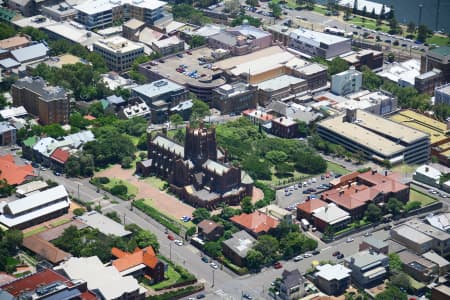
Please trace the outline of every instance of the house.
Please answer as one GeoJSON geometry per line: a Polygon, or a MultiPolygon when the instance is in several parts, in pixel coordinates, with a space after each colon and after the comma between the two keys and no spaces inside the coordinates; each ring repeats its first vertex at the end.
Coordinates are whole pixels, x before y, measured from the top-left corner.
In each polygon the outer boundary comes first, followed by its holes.
{"type": "Polygon", "coordinates": [[[51,299],[70,299],[91,300],[100,299],[95,293],[87,288],[86,282],[78,278],[72,280],[58,273],[51,269],[45,269],[41,271],[15,280],[0,287],[0,297],[10,295],[12,298],[1,298],[4,299],[34,299],[38,300],[51,299]]]}
{"type": "Polygon", "coordinates": [[[328,226],[333,226],[334,230],[338,230],[343,228],[347,226],[347,224],[351,222],[351,218],[348,212],[340,208],[334,203],[329,203],[328,205],[315,209],[312,213],[314,226],[320,231],[324,231],[328,226]]]}
{"type": "Polygon", "coordinates": [[[243,229],[252,235],[256,237],[259,235],[266,234],[269,230],[278,226],[279,222],[278,220],[270,216],[260,212],[261,211],[257,211],[249,214],[243,213],[237,216],[234,216],[229,220],[239,227],[243,229]]]}
{"type": "Polygon", "coordinates": [[[305,219],[311,222],[313,221],[313,211],[321,207],[327,206],[327,202],[323,201],[319,199],[315,198],[316,199],[309,199],[300,204],[297,205],[297,219],[300,220],[304,218],[305,219]]]}
{"type": "Polygon", "coordinates": [[[306,293],[305,288],[305,284],[306,282],[304,277],[300,273],[298,269],[295,269],[291,271],[285,270],[283,271],[281,280],[279,284],[279,293],[280,291],[279,297],[284,300],[294,300],[304,297],[306,293]]]}
{"type": "Polygon", "coordinates": [[[293,222],[293,216],[291,212],[274,204],[271,204],[266,206],[259,209],[258,210],[258,211],[274,218],[281,222],[282,221],[284,221],[288,223],[288,224],[292,224],[293,222]]]}
{"type": "Polygon", "coordinates": [[[115,266],[105,266],[96,255],[91,257],[72,257],[55,268],[56,271],[60,272],[72,280],[84,280],[87,284],[88,289],[96,291],[101,299],[128,300],[144,300],[145,298],[146,289],[140,286],[137,280],[131,276],[122,276],[115,266]]]}
{"type": "Polygon", "coordinates": [[[143,277],[151,283],[157,283],[164,280],[164,273],[165,267],[163,262],[159,260],[151,246],[149,246],[143,249],[136,248],[133,253],[125,252],[115,247],[111,248],[111,252],[117,259],[112,262],[112,265],[119,271],[121,276],[125,276],[130,275],[136,278],[143,277]]]}
{"type": "Polygon", "coordinates": [[[386,255],[378,253],[374,251],[370,250],[366,250],[355,254],[344,259],[344,264],[347,268],[351,269],[352,282],[363,288],[370,287],[375,285],[381,282],[386,278],[389,265],[389,259],[386,255]]]}
{"type": "Polygon", "coordinates": [[[0,216],[0,223],[9,228],[23,229],[43,222],[55,218],[68,212],[70,201],[66,189],[61,185],[60,185],[26,197],[11,201],[2,206],[2,210],[0,216]]]}
{"type": "Polygon", "coordinates": [[[450,287],[446,285],[442,284],[434,287],[431,289],[431,300],[445,300],[449,299],[450,295],[450,287]]]}
{"type": "Polygon", "coordinates": [[[387,255],[389,251],[388,250],[389,246],[387,242],[383,241],[371,236],[370,236],[363,239],[359,246],[359,251],[369,250],[370,249],[377,252],[377,253],[381,253],[387,255]]]}
{"type": "Polygon", "coordinates": [[[52,166],[54,170],[61,172],[63,172],[65,168],[65,165],[71,155],[69,151],[62,148],[57,148],[50,156],[50,157],[52,161],[52,166]]]}
{"type": "Polygon", "coordinates": [[[245,262],[245,258],[248,252],[252,248],[256,241],[257,240],[245,231],[241,229],[241,231],[234,233],[231,238],[222,242],[222,250],[223,254],[235,264],[239,266],[243,266],[245,262]]]}
{"type": "Polygon", "coordinates": [[[221,237],[224,233],[224,229],[223,225],[217,223],[211,220],[202,220],[198,225],[198,235],[204,240],[214,241],[221,237]]]}
{"type": "Polygon", "coordinates": [[[184,41],[180,39],[176,36],[172,36],[165,39],[156,40],[151,43],[151,47],[154,51],[159,53],[161,56],[165,56],[183,51],[184,51],[185,45],[184,41]]]}
{"type": "Polygon", "coordinates": [[[316,279],[315,282],[316,285],[320,290],[329,295],[340,295],[349,287],[350,283],[350,276],[351,270],[343,265],[338,264],[334,265],[327,264],[323,265],[320,265],[315,268],[319,271],[314,274],[316,279]]]}
{"type": "Polygon", "coordinates": [[[106,235],[112,235],[120,237],[125,237],[131,234],[131,231],[125,230],[125,226],[111,219],[96,211],[91,211],[83,214],[83,215],[76,217],[76,219],[90,227],[98,230],[102,233],[106,235]]]}
{"type": "Polygon", "coordinates": [[[37,191],[41,191],[47,188],[48,186],[47,182],[40,180],[35,180],[28,183],[20,185],[16,187],[16,196],[20,198],[23,197],[27,196],[28,194],[33,193],[37,191]]]}
{"type": "Polygon", "coordinates": [[[0,146],[7,146],[16,144],[16,135],[17,129],[8,122],[0,122],[0,146]]]}
{"type": "Polygon", "coordinates": [[[422,253],[422,257],[438,265],[439,271],[439,275],[441,276],[447,273],[450,269],[450,262],[446,259],[433,251],[430,251],[423,254],[422,253]]]}
{"type": "Polygon", "coordinates": [[[33,169],[32,165],[26,165],[20,166],[15,164],[14,158],[11,154],[7,154],[9,155],[0,156],[0,180],[5,180],[10,185],[19,185],[32,178],[36,176],[33,169]]]}
{"type": "Polygon", "coordinates": [[[24,238],[22,244],[24,247],[33,252],[39,257],[46,260],[54,265],[56,265],[72,256],[71,254],[64,251],[55,246],[51,243],[43,239],[36,234],[24,238]]]}

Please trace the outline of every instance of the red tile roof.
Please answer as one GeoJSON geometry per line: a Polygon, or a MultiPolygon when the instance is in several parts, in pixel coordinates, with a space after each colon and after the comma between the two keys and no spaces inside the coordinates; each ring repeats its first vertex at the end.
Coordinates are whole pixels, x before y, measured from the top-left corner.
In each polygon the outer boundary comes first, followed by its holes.
{"type": "Polygon", "coordinates": [[[83,118],[87,120],[91,121],[96,119],[97,118],[91,115],[85,115],[83,118]]]}
{"type": "Polygon", "coordinates": [[[268,232],[272,228],[278,227],[279,221],[261,212],[257,211],[250,214],[243,213],[243,214],[230,218],[231,221],[257,234],[264,232],[268,232]]]}
{"type": "Polygon", "coordinates": [[[65,164],[69,157],[70,157],[70,153],[67,151],[60,148],[57,148],[51,155],[50,157],[54,160],[55,160],[60,163],[65,164]]]}
{"type": "Polygon", "coordinates": [[[30,176],[36,176],[31,165],[27,165],[19,166],[15,164],[14,157],[9,154],[4,156],[0,156],[0,179],[6,180],[8,184],[13,185],[17,185],[21,184],[30,176]]]}
{"type": "Polygon", "coordinates": [[[125,252],[117,248],[112,248],[111,253],[118,258],[111,264],[120,272],[127,270],[138,265],[143,264],[151,268],[154,269],[159,261],[152,247],[150,246],[143,249],[136,248],[134,252],[132,253],[125,252]]]}
{"type": "Polygon", "coordinates": [[[51,269],[44,269],[46,270],[31,275],[17,280],[0,287],[2,289],[7,292],[16,297],[22,293],[26,291],[32,291],[39,287],[39,286],[46,285],[56,282],[62,282],[66,283],[70,287],[74,285],[67,278],[51,269]]]}
{"type": "Polygon", "coordinates": [[[302,211],[308,214],[311,214],[313,210],[327,205],[328,203],[319,199],[315,199],[307,201],[306,201],[298,205],[297,204],[297,209],[302,211]]]}
{"type": "Polygon", "coordinates": [[[71,255],[55,246],[51,243],[41,238],[37,235],[33,235],[23,239],[23,246],[42,257],[54,264],[56,264],[70,257],[71,255]]]}
{"type": "Polygon", "coordinates": [[[348,186],[337,188],[327,191],[323,193],[322,198],[335,203],[339,206],[343,207],[348,210],[351,210],[358,207],[365,205],[365,203],[373,199],[368,197],[371,195],[366,192],[370,188],[365,185],[354,185],[354,184],[349,187],[348,186]]]}

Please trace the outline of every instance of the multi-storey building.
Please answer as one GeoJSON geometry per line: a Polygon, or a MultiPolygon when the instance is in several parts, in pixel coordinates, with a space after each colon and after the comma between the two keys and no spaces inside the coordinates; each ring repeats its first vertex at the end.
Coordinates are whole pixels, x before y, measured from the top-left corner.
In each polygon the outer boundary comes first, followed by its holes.
{"type": "Polygon", "coordinates": [[[120,72],[131,68],[132,64],[136,58],[144,54],[144,47],[126,39],[118,36],[117,36],[102,40],[101,40],[93,44],[93,50],[98,53],[104,58],[106,63],[110,69],[120,72]]]}
{"type": "Polygon", "coordinates": [[[256,87],[242,82],[238,82],[231,84],[226,84],[214,89],[213,93],[213,97],[212,101],[211,106],[221,111],[222,114],[235,113],[243,111],[247,109],[255,109],[257,106],[256,87]]]}
{"type": "Polygon", "coordinates": [[[331,91],[338,95],[344,95],[356,92],[360,90],[362,85],[362,73],[358,71],[353,67],[350,67],[350,69],[346,71],[336,74],[332,76],[331,85],[331,91]]]}
{"type": "Polygon", "coordinates": [[[90,30],[97,28],[103,28],[109,26],[115,21],[134,18],[144,22],[149,25],[153,25],[158,20],[164,17],[164,8],[166,2],[155,0],[125,0],[121,1],[113,0],[95,0],[91,1],[87,1],[74,7],[78,11],[77,20],[84,25],[90,30]]]}
{"type": "Polygon", "coordinates": [[[386,255],[378,253],[374,251],[370,250],[366,250],[345,258],[344,265],[352,270],[351,277],[352,277],[352,281],[362,288],[370,287],[376,284],[382,282],[386,278],[389,265],[389,259],[386,255]]]}
{"type": "Polygon", "coordinates": [[[322,121],[317,124],[317,129],[320,136],[325,139],[343,146],[350,151],[361,153],[366,157],[379,162],[388,161],[392,164],[403,162],[410,163],[422,163],[428,160],[430,152],[430,135],[408,127],[369,113],[362,110],[357,110],[347,109],[346,115],[339,115],[322,121]]]}
{"type": "Polygon", "coordinates": [[[11,90],[14,106],[24,106],[29,113],[35,116],[39,117],[39,122],[45,125],[55,123],[66,124],[69,120],[69,100],[66,92],[62,87],[56,86],[48,86],[42,78],[38,77],[25,77],[13,83],[11,90]]]}
{"type": "Polygon", "coordinates": [[[428,50],[421,58],[420,73],[425,73],[430,71],[436,68],[442,71],[442,78],[443,82],[450,82],[450,46],[443,46],[432,49],[428,50]]]}
{"type": "Polygon", "coordinates": [[[450,83],[435,88],[435,104],[445,104],[450,105],[450,83]]]}

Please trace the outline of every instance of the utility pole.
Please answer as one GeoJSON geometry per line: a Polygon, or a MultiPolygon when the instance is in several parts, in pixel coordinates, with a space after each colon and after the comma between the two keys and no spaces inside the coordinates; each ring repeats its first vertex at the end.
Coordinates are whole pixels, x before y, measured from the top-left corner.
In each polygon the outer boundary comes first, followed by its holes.
{"type": "Polygon", "coordinates": [[[80,185],[81,184],[77,183],[78,198],[78,201],[81,201],[80,196],[80,185]]]}
{"type": "Polygon", "coordinates": [[[212,269],[212,286],[211,286],[213,289],[215,282],[215,269],[212,269]]]}

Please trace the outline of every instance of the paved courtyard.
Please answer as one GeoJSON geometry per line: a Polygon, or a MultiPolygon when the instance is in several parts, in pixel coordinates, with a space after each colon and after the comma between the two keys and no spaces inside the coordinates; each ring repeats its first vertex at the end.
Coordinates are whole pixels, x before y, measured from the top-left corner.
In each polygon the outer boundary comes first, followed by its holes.
{"type": "Polygon", "coordinates": [[[120,165],[115,165],[111,167],[95,174],[96,177],[105,177],[121,179],[137,187],[138,191],[135,199],[151,199],[155,208],[166,214],[179,218],[186,215],[191,217],[194,208],[182,202],[175,197],[164,192],[156,188],[135,176],[133,174],[135,169],[122,169],[120,165]]]}

